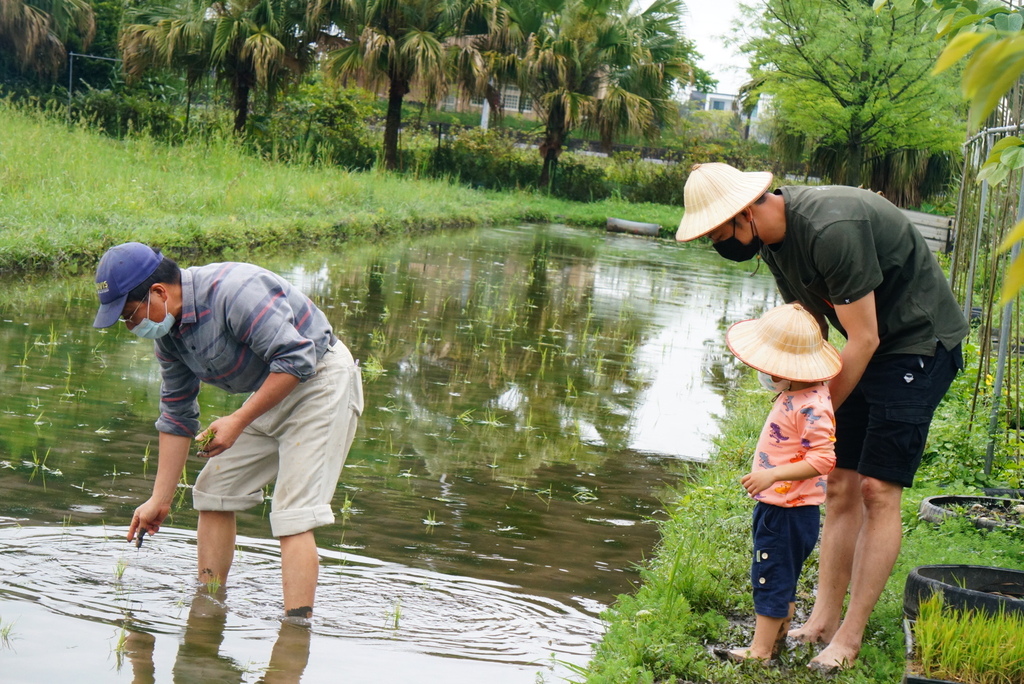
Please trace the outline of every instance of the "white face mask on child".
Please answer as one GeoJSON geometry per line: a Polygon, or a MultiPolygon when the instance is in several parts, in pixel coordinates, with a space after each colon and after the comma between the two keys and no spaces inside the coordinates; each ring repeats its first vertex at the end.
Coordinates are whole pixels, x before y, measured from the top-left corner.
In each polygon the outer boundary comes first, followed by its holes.
{"type": "Polygon", "coordinates": [[[760,382],[765,389],[774,393],[780,393],[788,391],[791,387],[791,380],[781,378],[777,381],[773,380],[772,376],[766,373],[758,371],[758,377],[760,382]]]}

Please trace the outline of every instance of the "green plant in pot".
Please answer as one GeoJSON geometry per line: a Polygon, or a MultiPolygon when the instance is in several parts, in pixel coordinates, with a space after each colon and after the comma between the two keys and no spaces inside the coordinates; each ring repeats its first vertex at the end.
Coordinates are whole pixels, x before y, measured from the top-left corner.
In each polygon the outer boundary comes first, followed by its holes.
{"type": "Polygon", "coordinates": [[[908,621],[908,663],[907,684],[915,684],[960,682],[967,684],[1005,684],[1024,681],[1024,615],[1003,610],[993,613],[953,608],[946,604],[941,593],[936,593],[920,602],[917,621],[908,621]]]}

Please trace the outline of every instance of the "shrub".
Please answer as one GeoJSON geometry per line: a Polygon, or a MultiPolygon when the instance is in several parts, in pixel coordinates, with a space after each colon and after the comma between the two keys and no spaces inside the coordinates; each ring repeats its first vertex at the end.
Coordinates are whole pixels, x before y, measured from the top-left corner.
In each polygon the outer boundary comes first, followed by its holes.
{"type": "Polygon", "coordinates": [[[662,163],[641,160],[637,153],[620,153],[614,157],[607,171],[609,179],[615,184],[621,197],[631,202],[647,202],[683,206],[683,189],[690,172],[690,165],[685,163],[662,163]]]}
{"type": "Polygon", "coordinates": [[[377,154],[364,121],[372,114],[371,95],[362,90],[333,88],[316,81],[299,86],[281,99],[270,114],[254,114],[249,117],[245,142],[265,158],[282,161],[333,165],[362,170],[371,168],[375,162],[377,154]]]}
{"type": "Polygon", "coordinates": [[[156,139],[164,141],[180,141],[184,131],[184,120],[177,115],[174,106],[162,100],[156,100],[144,95],[117,93],[110,90],[89,89],[84,91],[76,91],[72,104],[72,113],[78,118],[89,122],[107,135],[117,138],[122,138],[134,132],[144,131],[156,139]]]}

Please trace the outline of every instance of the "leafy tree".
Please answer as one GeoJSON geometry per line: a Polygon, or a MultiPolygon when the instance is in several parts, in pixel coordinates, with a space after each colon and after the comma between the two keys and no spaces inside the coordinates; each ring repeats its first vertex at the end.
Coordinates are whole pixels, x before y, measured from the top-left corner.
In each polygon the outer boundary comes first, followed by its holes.
{"type": "MultiPolygon", "coordinates": [[[[879,10],[890,4],[893,12],[910,4],[918,8],[931,8],[935,13],[933,18],[938,36],[950,39],[935,66],[936,71],[944,71],[965,58],[967,63],[962,72],[963,91],[971,103],[969,126],[975,128],[988,118],[1006,99],[1013,90],[1021,88],[1021,78],[1024,73],[1024,17],[1020,9],[994,0],[876,0],[875,7],[879,10]]],[[[1007,136],[994,145],[977,178],[998,186],[1012,171],[1024,167],[1024,141],[1018,136],[1007,136]]],[[[1001,293],[1001,304],[1009,303],[1024,287],[1024,257],[1018,256],[1008,269],[1001,293]]],[[[999,249],[1005,252],[1024,238],[1024,219],[1013,227],[999,249]]],[[[1018,119],[1011,111],[1009,119],[1018,119]]]]}
{"type": "Polygon", "coordinates": [[[332,26],[341,28],[340,46],[331,51],[327,59],[327,72],[337,78],[356,77],[364,85],[374,91],[386,86],[388,102],[384,129],[384,160],[386,169],[396,169],[399,165],[398,144],[403,100],[417,85],[429,103],[436,102],[454,80],[457,71],[475,73],[477,82],[483,81],[482,63],[473,44],[465,39],[467,25],[488,8],[486,2],[475,0],[327,0],[312,6],[310,22],[327,34],[332,26]]]}
{"type": "Polygon", "coordinates": [[[657,0],[644,10],[637,11],[630,0],[507,0],[491,33],[502,38],[494,41],[515,55],[514,60],[492,60],[501,64],[500,78],[512,73],[521,91],[530,95],[544,120],[545,132],[540,150],[545,160],[539,184],[547,187],[566,139],[574,129],[582,126],[598,133],[606,149],[624,132],[655,136],[661,123],[676,110],[670,96],[676,83],[697,79],[707,86],[712,82],[706,73],[691,66],[698,56],[692,44],[683,37],[679,17],[684,8],[682,0],[657,0]]]}
{"type": "Polygon", "coordinates": [[[148,70],[161,67],[185,73],[190,89],[210,69],[215,70],[218,80],[229,87],[235,114],[234,129],[238,134],[244,131],[254,90],[260,89],[272,99],[278,90],[307,71],[313,63],[315,47],[306,28],[306,3],[299,0],[181,0],[168,6],[144,6],[134,10],[122,35],[121,42],[126,74],[133,80],[148,70]]]}
{"type": "Polygon", "coordinates": [[[833,181],[852,185],[869,185],[868,160],[907,159],[905,155],[890,156],[897,150],[953,150],[962,137],[962,121],[958,118],[959,100],[953,78],[933,76],[932,68],[940,47],[923,29],[929,13],[910,2],[887,13],[875,13],[871,0],[767,0],[760,16],[748,7],[748,15],[759,33],[742,47],[753,58],[751,71],[758,93],[770,94],[781,128],[804,145],[804,154],[831,157],[830,174],[833,181]]]}
{"type": "Polygon", "coordinates": [[[79,38],[82,46],[87,46],[94,36],[96,28],[92,9],[86,0],[0,0],[0,67],[7,67],[19,72],[31,72],[44,77],[54,77],[60,70],[66,60],[66,45],[71,38],[79,38]]]}

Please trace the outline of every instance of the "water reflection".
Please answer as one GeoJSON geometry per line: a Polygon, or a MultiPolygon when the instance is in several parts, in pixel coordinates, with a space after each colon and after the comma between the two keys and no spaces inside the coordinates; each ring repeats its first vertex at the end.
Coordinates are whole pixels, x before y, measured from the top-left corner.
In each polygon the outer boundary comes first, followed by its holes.
{"type": "MultiPolygon", "coordinates": [[[[230,684],[243,682],[251,668],[220,652],[227,620],[227,608],[224,602],[225,592],[223,587],[212,594],[206,587],[199,589],[193,598],[172,671],[172,681],[176,684],[230,684]]],[[[304,621],[284,619],[281,623],[266,669],[258,680],[258,684],[298,684],[309,661],[311,626],[304,621]]],[[[154,659],[156,636],[150,633],[126,628],[122,649],[124,657],[130,662],[133,684],[155,684],[157,680],[154,659]]]]}
{"type": "MultiPolygon", "coordinates": [[[[364,367],[367,406],[335,500],[339,524],[317,532],[323,554],[370,559],[402,570],[375,575],[376,621],[395,606],[383,597],[402,596],[409,572],[443,573],[495,584],[499,589],[456,598],[449,589],[403,597],[401,607],[437,596],[436,623],[419,620],[404,626],[444,632],[466,614],[479,646],[414,640],[460,659],[506,658],[503,643],[529,641],[529,629],[578,642],[586,653],[594,625],[580,631],[568,606],[591,617],[638,578],[635,567],[657,540],[658,493],[706,457],[716,415],[741,368],[723,346],[724,328],[777,303],[769,274],[747,274],[705,250],[555,227],[523,227],[429,236],[394,245],[286,255],[235,255],[281,272],[314,298],[364,367]],[[501,617],[525,602],[537,619],[509,624],[501,617]]],[[[68,528],[125,523],[151,487],[159,381],[151,346],[119,328],[98,332],[89,326],[95,305],[89,276],[6,284],[0,313],[0,514],[25,526],[68,528]]],[[[333,639],[359,634],[394,646],[391,631],[324,614],[318,628],[333,639]]],[[[168,529],[195,530],[188,488],[202,462],[190,459],[168,529]]],[[[226,415],[242,400],[206,387],[200,394],[203,416],[226,415]]],[[[238,516],[240,535],[267,536],[266,510],[259,508],[238,516]]],[[[317,607],[328,596],[341,616],[355,597],[321,581],[317,607]]],[[[259,627],[265,658],[277,636],[276,628],[259,627]]],[[[244,576],[231,579],[231,593],[244,576]]],[[[182,564],[194,556],[184,548],[182,564]]]]}

